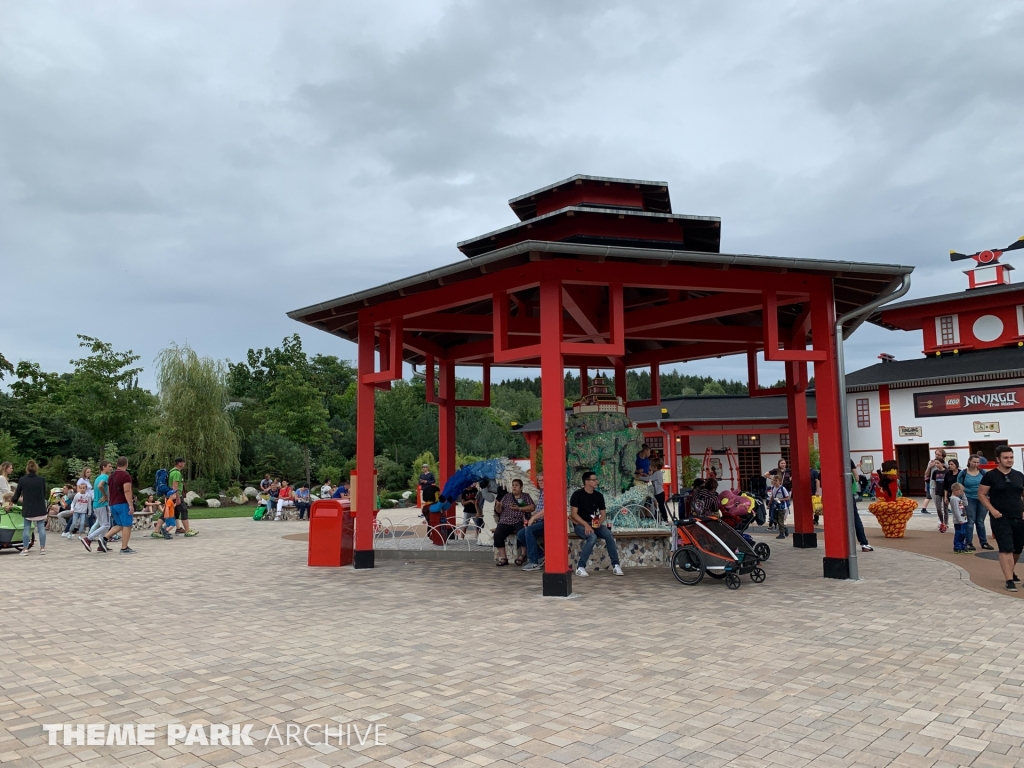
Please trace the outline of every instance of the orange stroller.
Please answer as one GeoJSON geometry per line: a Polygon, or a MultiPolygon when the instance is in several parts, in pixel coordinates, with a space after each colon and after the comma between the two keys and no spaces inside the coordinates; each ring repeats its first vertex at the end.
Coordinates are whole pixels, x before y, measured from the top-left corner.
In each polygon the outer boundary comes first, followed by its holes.
{"type": "Polygon", "coordinates": [[[731,527],[719,520],[710,518],[676,520],[676,526],[681,544],[673,556],[671,564],[673,575],[682,585],[693,586],[700,582],[706,574],[713,578],[724,579],[729,589],[739,589],[742,575],[749,575],[753,582],[760,583],[766,579],[766,572],[759,566],[770,557],[770,548],[763,541],[752,546],[731,527]]]}

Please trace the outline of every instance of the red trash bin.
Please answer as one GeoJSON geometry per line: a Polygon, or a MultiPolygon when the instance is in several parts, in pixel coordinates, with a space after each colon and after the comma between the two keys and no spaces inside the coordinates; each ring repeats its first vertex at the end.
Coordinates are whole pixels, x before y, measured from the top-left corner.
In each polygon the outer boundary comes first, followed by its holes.
{"type": "Polygon", "coordinates": [[[339,567],[352,562],[353,540],[353,523],[347,500],[335,499],[322,499],[314,502],[311,508],[307,566],[339,567]]]}
{"type": "Polygon", "coordinates": [[[432,543],[439,546],[443,544],[443,535],[440,527],[442,522],[442,512],[429,511],[428,518],[430,527],[429,534],[432,543]]]}

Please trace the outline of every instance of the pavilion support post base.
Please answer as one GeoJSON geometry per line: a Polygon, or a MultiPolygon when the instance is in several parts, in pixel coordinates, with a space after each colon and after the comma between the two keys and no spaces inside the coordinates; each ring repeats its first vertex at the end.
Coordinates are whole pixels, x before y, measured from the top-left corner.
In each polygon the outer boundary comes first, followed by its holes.
{"type": "Polygon", "coordinates": [[[549,573],[545,572],[543,575],[542,588],[542,595],[556,597],[569,597],[572,593],[572,572],[560,573],[549,573]]]}
{"type": "Polygon", "coordinates": [[[813,531],[809,533],[793,533],[793,548],[817,548],[817,534],[813,531]]]}
{"type": "Polygon", "coordinates": [[[374,550],[355,550],[353,564],[355,569],[370,569],[374,568],[374,550]]]}
{"type": "Polygon", "coordinates": [[[825,578],[840,579],[850,579],[850,564],[848,558],[833,558],[825,557],[823,560],[823,574],[825,578]]]}

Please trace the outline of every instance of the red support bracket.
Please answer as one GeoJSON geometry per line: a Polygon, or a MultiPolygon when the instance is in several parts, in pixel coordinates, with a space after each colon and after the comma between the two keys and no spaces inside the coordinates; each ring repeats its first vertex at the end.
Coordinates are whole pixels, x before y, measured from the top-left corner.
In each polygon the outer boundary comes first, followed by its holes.
{"type": "Polygon", "coordinates": [[[753,397],[779,396],[786,394],[786,389],[782,388],[761,388],[759,385],[756,354],[757,352],[756,348],[750,347],[747,351],[748,383],[748,396],[753,397]]]}
{"type": "Polygon", "coordinates": [[[390,320],[389,327],[375,330],[379,352],[380,364],[384,366],[381,370],[360,375],[360,382],[366,384],[387,384],[396,379],[402,378],[402,367],[404,343],[402,317],[395,317],[390,320]]]}
{"type": "Polygon", "coordinates": [[[624,402],[628,408],[654,406],[660,404],[660,367],[658,363],[652,363],[650,367],[651,397],[643,400],[624,402]]]}
{"type": "Polygon", "coordinates": [[[509,314],[508,295],[507,291],[497,291],[492,296],[493,347],[492,358],[493,363],[503,363],[516,362],[533,358],[539,358],[541,345],[539,343],[525,346],[509,347],[509,314]]]}
{"type": "Polygon", "coordinates": [[[764,332],[764,353],[766,361],[798,362],[825,361],[827,352],[821,350],[784,350],[780,348],[778,317],[778,300],[777,291],[767,289],[762,292],[762,320],[764,332]]]}
{"type": "Polygon", "coordinates": [[[563,355],[595,356],[602,357],[622,357],[625,353],[625,347],[623,287],[622,283],[608,284],[609,300],[609,340],[606,344],[602,341],[593,343],[579,342],[561,342],[561,351],[563,355]]]}
{"type": "Polygon", "coordinates": [[[490,364],[484,362],[483,367],[483,397],[479,400],[463,400],[455,399],[455,407],[490,407],[491,403],[491,385],[490,364]]]}
{"type": "Polygon", "coordinates": [[[425,382],[425,399],[426,403],[440,406],[444,404],[442,398],[435,394],[436,376],[434,366],[434,356],[429,354],[425,356],[425,371],[426,375],[425,382]]]}

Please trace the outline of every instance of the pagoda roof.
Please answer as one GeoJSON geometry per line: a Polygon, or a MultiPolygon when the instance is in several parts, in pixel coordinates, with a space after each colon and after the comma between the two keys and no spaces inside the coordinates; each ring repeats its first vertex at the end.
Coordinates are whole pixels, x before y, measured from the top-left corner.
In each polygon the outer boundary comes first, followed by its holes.
{"type": "MultiPolygon", "coordinates": [[[[913,266],[766,256],[696,252],[680,250],[528,240],[379,286],[289,312],[288,317],[354,342],[358,337],[358,315],[362,309],[405,297],[429,294],[436,289],[540,261],[552,259],[575,260],[584,264],[609,263],[629,263],[656,279],[657,270],[673,265],[730,268],[773,274],[786,272],[828,275],[833,279],[837,315],[865,305],[890,288],[894,280],[913,271],[913,266]]],[[[411,319],[405,328],[444,349],[492,337],[492,303],[489,297],[435,312],[434,321],[445,320],[444,324],[417,330],[411,319]]],[[[717,334],[751,335],[752,343],[760,344],[760,309],[732,314],[709,325],[691,324],[693,330],[715,330],[717,334]]],[[[626,287],[626,300],[634,305],[654,306],[669,301],[665,291],[652,288],[626,287]]],[[[682,350],[675,342],[661,342],[654,338],[626,338],[627,351],[639,352],[658,350],[668,346],[682,350]]],[[[681,355],[677,360],[727,355],[744,348],[703,344],[700,356],[681,355]]],[[[788,305],[779,309],[781,325],[794,321],[799,309],[788,305]]],[[[422,363],[424,355],[407,348],[402,352],[407,363],[422,363]]],[[[525,291],[522,298],[533,303],[537,298],[525,291]]],[[[691,300],[705,294],[691,291],[691,300]]]]}
{"type": "MultiPolygon", "coordinates": [[[[867,321],[889,330],[916,330],[922,328],[922,323],[932,317],[926,310],[931,306],[935,309],[934,315],[947,315],[974,309],[984,309],[999,305],[1012,304],[1014,300],[1005,294],[1024,293],[1024,283],[968,289],[959,292],[928,297],[889,304],[871,315],[867,321]]],[[[1020,296],[1017,303],[1024,303],[1024,296],[1020,296]]]]}
{"type": "Polygon", "coordinates": [[[620,245],[641,248],[663,248],[712,253],[720,251],[721,221],[719,217],[658,213],[626,208],[586,204],[569,206],[486,233],[457,244],[459,250],[471,258],[524,239],[542,239],[581,243],[620,245]],[[610,228],[600,226],[604,223],[610,224],[610,228]]]}
{"type": "Polygon", "coordinates": [[[606,186],[612,186],[639,190],[643,201],[643,210],[670,214],[672,210],[668,186],[668,182],[585,175],[577,174],[570,177],[508,200],[508,204],[521,220],[527,220],[537,216],[537,205],[538,199],[549,197],[558,190],[569,185],[584,185],[588,184],[606,186]]]}

